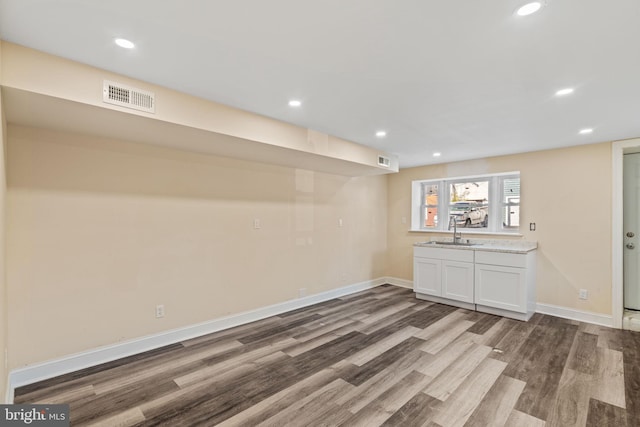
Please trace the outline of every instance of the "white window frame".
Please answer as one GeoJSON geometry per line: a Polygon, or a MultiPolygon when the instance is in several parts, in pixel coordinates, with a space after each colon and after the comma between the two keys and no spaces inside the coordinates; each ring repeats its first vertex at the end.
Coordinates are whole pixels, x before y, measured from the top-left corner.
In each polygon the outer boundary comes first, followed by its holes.
{"type": "MultiPolygon", "coordinates": [[[[424,232],[448,232],[448,221],[443,218],[448,218],[450,195],[450,184],[468,181],[489,181],[489,219],[487,228],[466,228],[462,230],[466,234],[501,234],[516,235],[520,234],[519,228],[509,229],[504,229],[502,225],[502,210],[504,205],[501,195],[504,180],[510,178],[520,178],[520,171],[502,173],[454,177],[412,181],[411,231],[424,232]],[[425,199],[423,192],[424,184],[430,185],[438,184],[438,219],[436,227],[425,227],[423,203],[425,199]]],[[[522,202],[522,195],[520,195],[520,207],[522,202]]]]}

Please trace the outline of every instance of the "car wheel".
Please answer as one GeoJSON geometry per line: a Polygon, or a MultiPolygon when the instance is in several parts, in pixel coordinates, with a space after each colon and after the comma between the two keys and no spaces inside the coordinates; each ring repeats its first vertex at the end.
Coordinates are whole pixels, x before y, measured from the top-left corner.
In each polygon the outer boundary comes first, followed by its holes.
{"type": "Polygon", "coordinates": [[[483,220],[482,225],[483,227],[487,227],[488,225],[488,215],[486,215],[483,220]]]}
{"type": "Polygon", "coordinates": [[[469,217],[465,222],[464,226],[466,227],[470,227],[471,225],[471,220],[469,217]]]}

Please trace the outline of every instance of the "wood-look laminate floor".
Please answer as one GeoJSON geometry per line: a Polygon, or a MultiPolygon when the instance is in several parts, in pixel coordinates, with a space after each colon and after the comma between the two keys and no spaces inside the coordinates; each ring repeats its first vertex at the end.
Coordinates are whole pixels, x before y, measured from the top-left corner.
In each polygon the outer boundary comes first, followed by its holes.
{"type": "Polygon", "coordinates": [[[252,323],[17,389],[15,403],[70,403],[72,425],[267,426],[598,426],[640,426],[640,333],[613,329],[537,314],[527,323],[415,299],[411,290],[386,285],[252,323]]]}

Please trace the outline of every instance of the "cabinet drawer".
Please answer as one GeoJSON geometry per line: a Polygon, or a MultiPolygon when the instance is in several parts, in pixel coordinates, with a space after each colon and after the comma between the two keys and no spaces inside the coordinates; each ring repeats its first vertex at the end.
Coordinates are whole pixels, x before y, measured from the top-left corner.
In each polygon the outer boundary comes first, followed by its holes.
{"type": "Polygon", "coordinates": [[[474,250],[440,248],[418,247],[414,247],[414,256],[419,257],[464,262],[474,262],[474,250]]]}
{"type": "Polygon", "coordinates": [[[527,266],[527,254],[518,254],[498,252],[480,251],[476,251],[475,258],[475,262],[478,264],[485,264],[501,266],[524,268],[527,266]]]}

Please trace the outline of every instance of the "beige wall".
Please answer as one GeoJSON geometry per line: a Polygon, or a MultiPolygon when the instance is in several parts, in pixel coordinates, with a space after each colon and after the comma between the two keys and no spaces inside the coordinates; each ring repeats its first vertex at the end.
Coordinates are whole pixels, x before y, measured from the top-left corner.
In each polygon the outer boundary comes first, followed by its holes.
{"type": "Polygon", "coordinates": [[[611,148],[611,143],[598,144],[446,164],[405,169],[398,174],[389,176],[389,205],[388,240],[389,246],[388,275],[412,281],[412,243],[431,239],[435,234],[408,232],[411,216],[411,182],[414,180],[516,171],[521,171],[521,187],[522,195],[521,218],[523,239],[538,241],[537,295],[538,302],[611,315],[611,148]],[[590,298],[585,302],[578,299],[578,289],[588,289],[590,298]],[[528,231],[529,222],[537,223],[537,232],[528,231]]]}
{"type": "Polygon", "coordinates": [[[522,231],[525,239],[538,241],[538,302],[608,314],[611,310],[610,219],[611,160],[609,143],[448,164],[407,169],[396,175],[352,178],[196,154],[138,144],[21,127],[8,126],[7,273],[10,324],[9,339],[12,368],[296,298],[301,287],[311,294],[386,275],[412,280],[412,243],[430,238],[430,234],[409,232],[411,180],[521,170],[523,200],[521,223],[537,222],[537,232],[522,231]],[[166,318],[154,319],[155,304],[166,304],[166,318]],[[584,303],[576,298],[579,288],[589,289],[590,299],[584,303]],[[260,218],[261,229],[253,229],[253,218],[260,218]],[[38,336],[41,344],[33,346],[30,337],[38,336]]]}
{"type": "Polygon", "coordinates": [[[308,295],[383,276],[386,270],[387,181],[385,176],[353,178],[189,153],[164,148],[8,125],[7,268],[9,305],[11,368],[45,360],[296,298],[299,288],[306,288],[308,295]],[[166,318],[154,319],[155,304],[165,304],[166,318]],[[253,229],[253,218],[260,218],[261,229],[253,229]]]}
{"type": "Polygon", "coordinates": [[[8,302],[5,275],[5,209],[6,187],[5,160],[5,152],[6,130],[2,99],[2,95],[0,91],[0,402],[4,403],[7,377],[8,373],[6,368],[7,364],[6,357],[7,339],[8,327],[7,308],[8,302]]]}

